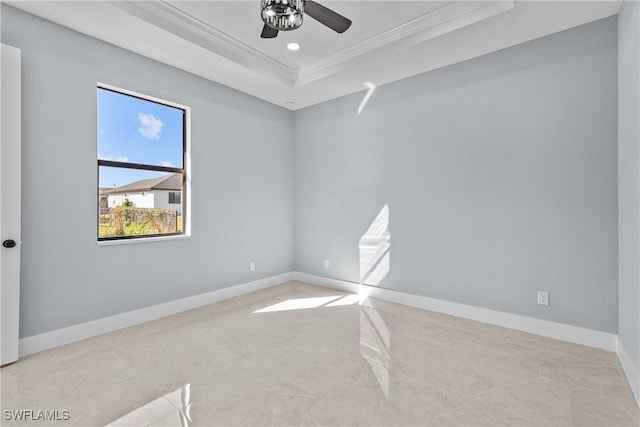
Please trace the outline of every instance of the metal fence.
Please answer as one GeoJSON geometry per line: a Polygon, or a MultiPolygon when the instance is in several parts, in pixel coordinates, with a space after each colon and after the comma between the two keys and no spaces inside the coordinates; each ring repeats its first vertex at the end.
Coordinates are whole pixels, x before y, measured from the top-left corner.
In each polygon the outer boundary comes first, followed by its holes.
{"type": "Polygon", "coordinates": [[[153,208],[115,207],[105,211],[101,210],[99,217],[99,222],[100,226],[113,228],[112,235],[118,236],[136,234],[161,234],[177,232],[177,222],[178,214],[176,210],[153,208]]]}

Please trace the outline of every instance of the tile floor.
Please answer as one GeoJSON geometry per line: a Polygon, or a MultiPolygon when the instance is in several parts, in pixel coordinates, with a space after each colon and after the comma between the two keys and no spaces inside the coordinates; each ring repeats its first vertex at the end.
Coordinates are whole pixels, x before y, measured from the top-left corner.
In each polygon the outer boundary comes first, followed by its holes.
{"type": "Polygon", "coordinates": [[[372,299],[358,304],[357,297],[336,291],[295,282],[289,283],[30,356],[1,370],[2,425],[249,425],[314,425],[531,426],[639,426],[639,411],[615,354],[604,351],[372,299]],[[58,417],[68,414],[70,420],[17,422],[6,419],[6,409],[58,410],[58,417]]]}

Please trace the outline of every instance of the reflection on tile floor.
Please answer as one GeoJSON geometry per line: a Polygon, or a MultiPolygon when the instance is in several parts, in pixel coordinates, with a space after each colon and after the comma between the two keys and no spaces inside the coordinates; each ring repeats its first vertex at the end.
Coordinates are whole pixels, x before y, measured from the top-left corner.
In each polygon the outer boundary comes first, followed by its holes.
{"type": "Polygon", "coordinates": [[[639,411],[615,353],[371,299],[358,304],[357,298],[340,292],[295,282],[289,283],[30,356],[1,370],[2,425],[217,425],[442,425],[639,426],[639,411]],[[5,410],[69,410],[70,421],[8,421],[5,410]]]}

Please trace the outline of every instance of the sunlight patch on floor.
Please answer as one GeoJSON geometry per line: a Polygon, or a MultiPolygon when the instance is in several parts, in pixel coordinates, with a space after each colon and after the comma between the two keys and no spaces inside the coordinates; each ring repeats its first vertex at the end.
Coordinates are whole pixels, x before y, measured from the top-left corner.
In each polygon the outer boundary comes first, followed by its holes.
{"type": "Polygon", "coordinates": [[[191,384],[189,383],[172,392],[166,394],[140,407],[107,425],[106,427],[127,426],[166,426],[170,425],[183,427],[187,427],[193,424],[190,416],[191,402],[191,384]]]}
{"type": "Polygon", "coordinates": [[[334,307],[351,305],[360,303],[360,297],[357,293],[352,295],[348,295],[344,297],[325,305],[325,307],[334,307]]]}
{"type": "Polygon", "coordinates": [[[341,296],[328,296],[324,297],[318,297],[294,299],[289,299],[267,307],[255,311],[252,313],[258,313],[273,312],[293,310],[307,309],[320,307],[341,298],[341,296]]]}
{"type": "Polygon", "coordinates": [[[381,389],[388,399],[390,395],[390,374],[389,374],[391,358],[390,350],[391,344],[391,335],[389,329],[377,310],[362,306],[360,314],[360,353],[371,369],[381,389]]]}

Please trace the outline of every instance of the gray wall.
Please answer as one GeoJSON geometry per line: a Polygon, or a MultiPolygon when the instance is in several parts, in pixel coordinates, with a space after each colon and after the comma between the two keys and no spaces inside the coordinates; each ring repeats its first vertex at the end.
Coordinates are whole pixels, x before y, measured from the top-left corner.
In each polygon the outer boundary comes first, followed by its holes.
{"type": "Polygon", "coordinates": [[[293,269],[293,147],[291,138],[292,114],[286,110],[241,93],[134,54],[2,5],[2,42],[22,49],[23,97],[23,132],[22,267],[20,336],[25,337],[92,320],[289,271],[293,269]],[[192,110],[192,163],[193,235],[190,239],[103,247],[96,246],[96,85],[98,81],[190,106],[192,110]],[[257,262],[256,273],[248,272],[249,261],[257,262]]]}
{"type": "Polygon", "coordinates": [[[618,321],[617,258],[617,20],[616,16],[461,63],[377,88],[361,115],[356,113],[365,91],[296,112],[294,118],[296,181],[296,270],[357,282],[359,278],[359,240],[384,205],[388,203],[391,235],[390,270],[379,286],[404,292],[484,307],[615,333],[618,321]],[[536,305],[536,290],[550,290],[550,307],[536,305]],[[331,269],[323,269],[323,258],[331,259],[331,269]]]}
{"type": "MultiPolygon", "coordinates": [[[[624,1],[619,16],[619,93],[618,153],[619,165],[619,339],[632,362],[635,366],[636,372],[640,372],[640,121],[640,86],[639,82],[640,70],[640,4],[635,1],[624,1]]],[[[636,384],[636,390],[640,390],[640,384],[636,384]]]]}
{"type": "Polygon", "coordinates": [[[359,281],[359,240],[384,205],[389,205],[391,238],[391,269],[380,285],[391,289],[511,312],[612,332],[617,332],[617,200],[616,196],[617,44],[616,18],[611,18],[378,88],[361,115],[356,112],[365,92],[333,101],[294,113],[2,5],[2,42],[23,49],[23,217],[21,338],[127,311],[285,272],[295,268],[300,271],[359,281]],[[193,196],[193,236],[186,240],[104,247],[95,245],[96,157],[95,85],[97,80],[192,107],[193,196]],[[535,305],[535,290],[551,291],[551,307],[535,305]],[[248,261],[257,262],[257,272],[248,272],[248,261]],[[322,268],[324,257],[332,260],[329,271],[322,268]],[[266,126],[280,130],[264,134],[266,126]]]}

